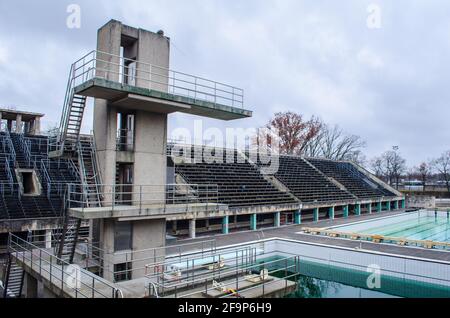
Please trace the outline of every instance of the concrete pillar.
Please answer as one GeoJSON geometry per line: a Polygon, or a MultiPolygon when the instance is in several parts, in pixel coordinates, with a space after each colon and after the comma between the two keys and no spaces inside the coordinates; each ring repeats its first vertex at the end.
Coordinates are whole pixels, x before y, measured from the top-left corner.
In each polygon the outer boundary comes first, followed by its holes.
{"type": "Polygon", "coordinates": [[[41,129],[40,117],[36,117],[34,121],[33,130],[34,135],[40,135],[41,129]]]}
{"type": "Polygon", "coordinates": [[[295,211],[294,214],[294,223],[298,225],[302,224],[301,223],[301,210],[297,210],[299,211],[295,211]]]}
{"type": "Polygon", "coordinates": [[[377,204],[377,212],[380,213],[382,212],[382,203],[380,200],[377,204]]]}
{"type": "Polygon", "coordinates": [[[38,283],[37,279],[32,276],[28,273],[25,273],[25,280],[24,284],[25,286],[25,292],[26,298],[37,298],[38,296],[38,283]]]}
{"type": "Polygon", "coordinates": [[[196,238],[196,221],[195,219],[191,219],[190,221],[189,219],[189,237],[192,239],[196,238]]]}
{"type": "Polygon", "coordinates": [[[395,201],[394,202],[394,210],[398,210],[399,208],[399,201],[397,200],[395,201]]]}
{"type": "Polygon", "coordinates": [[[172,222],[172,233],[175,234],[177,233],[177,221],[175,220],[173,221],[172,222]]]}
{"type": "Polygon", "coordinates": [[[361,216],[361,204],[357,203],[355,206],[355,215],[359,216],[360,214],[361,216]]]}
{"type": "Polygon", "coordinates": [[[275,212],[274,215],[274,226],[276,227],[280,227],[280,212],[275,212]]]}
{"type": "Polygon", "coordinates": [[[349,207],[350,206],[347,205],[343,206],[343,216],[344,218],[348,218],[349,212],[349,207]]]}
{"type": "Polygon", "coordinates": [[[52,246],[52,230],[46,230],[45,233],[45,247],[46,249],[50,249],[52,246]]]}
{"type": "Polygon", "coordinates": [[[368,203],[367,205],[368,213],[371,214],[372,214],[372,203],[368,203]]]}
{"type": "Polygon", "coordinates": [[[318,222],[319,220],[319,208],[314,208],[313,211],[313,218],[314,222],[318,222]]]}
{"type": "Polygon", "coordinates": [[[206,219],[205,222],[205,226],[206,230],[208,230],[209,232],[210,227],[210,223],[209,219],[206,219]]]}
{"type": "Polygon", "coordinates": [[[12,120],[8,119],[7,122],[7,128],[10,133],[12,130],[12,120]]]}
{"type": "Polygon", "coordinates": [[[406,201],[407,200],[403,199],[401,201],[401,208],[404,209],[406,208],[406,201]]]}
{"type": "Polygon", "coordinates": [[[335,216],[335,207],[333,206],[334,207],[330,207],[329,210],[329,216],[331,220],[334,220],[335,216]]]}
{"type": "Polygon", "coordinates": [[[386,209],[387,211],[391,211],[391,203],[392,202],[388,201],[386,203],[386,209]]]}
{"type": "Polygon", "coordinates": [[[224,216],[222,220],[222,234],[229,234],[229,216],[224,216]]]}
{"type": "Polygon", "coordinates": [[[22,116],[21,114],[17,114],[16,117],[16,131],[14,132],[19,133],[23,132],[21,131],[22,123],[22,116]]]}
{"type": "Polygon", "coordinates": [[[250,217],[250,229],[252,230],[256,230],[257,228],[257,215],[255,214],[251,214],[250,217]]]}

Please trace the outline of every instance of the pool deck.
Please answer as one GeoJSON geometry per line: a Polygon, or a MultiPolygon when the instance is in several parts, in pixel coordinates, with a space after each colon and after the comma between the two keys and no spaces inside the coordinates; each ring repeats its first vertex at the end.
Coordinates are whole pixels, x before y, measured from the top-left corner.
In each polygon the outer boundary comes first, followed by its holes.
{"type": "Polygon", "coordinates": [[[179,240],[173,243],[175,244],[206,241],[214,238],[218,247],[244,243],[263,239],[274,238],[282,238],[301,241],[309,243],[313,243],[329,245],[348,248],[360,248],[364,250],[397,255],[402,256],[450,262],[450,252],[430,249],[412,247],[408,247],[391,244],[375,243],[369,242],[319,236],[298,233],[305,227],[312,227],[323,228],[384,217],[405,213],[403,210],[398,212],[390,212],[369,214],[358,216],[351,216],[345,219],[325,220],[317,222],[306,222],[300,225],[291,225],[274,228],[266,228],[255,231],[247,231],[231,233],[226,235],[219,234],[199,237],[195,239],[189,239],[179,240]]]}

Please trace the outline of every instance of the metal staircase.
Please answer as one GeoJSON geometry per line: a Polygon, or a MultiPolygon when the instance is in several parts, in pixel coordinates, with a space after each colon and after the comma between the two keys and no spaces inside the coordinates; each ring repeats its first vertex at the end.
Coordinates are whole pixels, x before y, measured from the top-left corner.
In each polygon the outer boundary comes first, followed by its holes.
{"type": "Polygon", "coordinates": [[[69,264],[73,263],[76,247],[78,240],[81,224],[81,219],[72,218],[66,214],[64,218],[64,223],[59,242],[57,255],[59,259],[61,259],[69,264]]]}
{"type": "Polygon", "coordinates": [[[99,192],[100,192],[98,187],[102,184],[101,180],[97,163],[98,163],[96,155],[96,148],[92,136],[83,136],[78,143],[78,161],[80,174],[82,183],[84,188],[83,191],[86,197],[89,207],[99,207],[101,204],[101,198],[99,192]]]}
{"type": "MultiPolygon", "coordinates": [[[[25,271],[12,260],[11,254],[9,254],[7,263],[5,280],[3,288],[3,298],[20,298],[22,294],[23,285],[24,281],[25,271]]],[[[27,242],[30,242],[31,238],[31,233],[29,230],[27,237],[27,242]]]]}
{"type": "Polygon", "coordinates": [[[62,156],[65,154],[70,154],[76,151],[77,143],[79,141],[81,126],[87,99],[85,96],[77,95],[75,93],[75,83],[76,79],[74,70],[75,64],[71,68],[67,86],[63,109],[60,122],[59,133],[55,140],[55,144],[51,145],[51,151],[49,154],[50,157],[57,157],[62,156]]]}
{"type": "MultiPolygon", "coordinates": [[[[89,207],[97,207],[101,206],[101,198],[98,187],[101,185],[101,179],[98,171],[96,149],[92,136],[80,136],[76,145],[78,161],[78,167],[81,180],[82,192],[84,197],[82,201],[87,203],[89,207]]],[[[60,235],[60,239],[57,253],[58,257],[68,263],[73,263],[77,243],[79,242],[80,236],[80,230],[82,223],[81,219],[70,217],[66,207],[64,209],[62,219],[62,231],[60,235]]]]}
{"type": "Polygon", "coordinates": [[[13,261],[11,256],[9,256],[7,266],[6,272],[5,283],[3,293],[3,298],[17,298],[21,297],[23,284],[24,280],[24,270],[13,261]]]}

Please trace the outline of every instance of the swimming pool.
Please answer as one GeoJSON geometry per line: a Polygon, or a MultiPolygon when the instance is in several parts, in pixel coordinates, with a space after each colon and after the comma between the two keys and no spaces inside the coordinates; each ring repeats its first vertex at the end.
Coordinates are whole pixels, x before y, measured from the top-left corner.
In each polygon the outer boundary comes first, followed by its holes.
{"type": "Polygon", "coordinates": [[[364,221],[342,226],[333,227],[329,229],[343,232],[380,235],[390,237],[403,238],[413,240],[429,240],[439,242],[450,242],[450,215],[445,212],[423,211],[409,213],[373,220],[364,221]]]}

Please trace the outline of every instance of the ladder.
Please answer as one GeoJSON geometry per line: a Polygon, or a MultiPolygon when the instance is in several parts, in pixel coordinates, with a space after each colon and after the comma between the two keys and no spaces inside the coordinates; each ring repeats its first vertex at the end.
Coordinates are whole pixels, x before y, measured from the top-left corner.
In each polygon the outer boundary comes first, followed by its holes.
{"type": "Polygon", "coordinates": [[[74,259],[75,252],[81,226],[81,219],[74,218],[69,216],[67,207],[66,202],[66,198],[68,194],[66,190],[63,197],[63,204],[61,216],[61,227],[62,229],[59,235],[59,241],[55,248],[56,248],[56,254],[58,258],[58,263],[61,263],[60,259],[67,263],[72,264],[74,259]]]}
{"type": "Polygon", "coordinates": [[[6,272],[5,283],[3,293],[3,298],[20,298],[22,293],[25,271],[13,261],[11,255],[9,255],[8,260],[6,272]]]}
{"type": "Polygon", "coordinates": [[[65,154],[70,154],[76,151],[77,143],[79,139],[82,121],[86,105],[87,97],[75,94],[75,78],[74,65],[72,65],[69,76],[60,124],[59,130],[59,134],[56,139],[56,143],[51,149],[57,148],[48,155],[51,157],[57,157],[62,156],[65,154]]]}
{"type": "Polygon", "coordinates": [[[58,247],[58,251],[57,255],[59,259],[64,261],[67,263],[71,264],[73,263],[76,247],[78,240],[81,224],[81,219],[78,219],[70,217],[66,215],[64,221],[59,243],[58,247]]]}
{"type": "MultiPolygon", "coordinates": [[[[22,294],[23,284],[24,283],[25,271],[18,265],[14,262],[10,253],[9,252],[7,264],[5,280],[3,288],[3,298],[20,298],[22,294]]],[[[33,232],[29,231],[27,237],[27,242],[31,242],[32,233],[33,232]]]]}
{"type": "Polygon", "coordinates": [[[101,179],[98,170],[95,145],[92,137],[84,137],[79,140],[77,149],[78,155],[78,162],[81,180],[83,185],[83,191],[86,195],[87,203],[89,207],[101,207],[101,197],[99,193],[99,187],[101,184],[101,179]]]}

